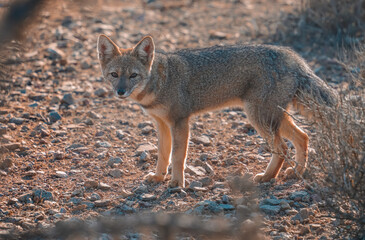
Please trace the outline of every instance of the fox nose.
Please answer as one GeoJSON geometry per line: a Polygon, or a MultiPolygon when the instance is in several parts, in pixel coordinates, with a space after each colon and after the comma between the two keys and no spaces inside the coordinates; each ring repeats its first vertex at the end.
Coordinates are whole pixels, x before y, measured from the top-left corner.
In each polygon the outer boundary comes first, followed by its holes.
{"type": "Polygon", "coordinates": [[[126,90],[124,89],[118,89],[117,92],[117,94],[121,96],[125,94],[126,92],[126,90]]]}

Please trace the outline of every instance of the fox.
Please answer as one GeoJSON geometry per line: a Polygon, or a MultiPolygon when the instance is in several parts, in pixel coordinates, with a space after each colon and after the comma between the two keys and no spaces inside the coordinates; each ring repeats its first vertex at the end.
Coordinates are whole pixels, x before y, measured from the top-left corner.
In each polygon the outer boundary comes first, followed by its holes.
{"type": "Polygon", "coordinates": [[[254,176],[253,181],[260,183],[276,178],[283,165],[288,148],[284,139],[291,141],[295,149],[295,164],[285,170],[285,177],[290,178],[301,177],[307,167],[309,137],[295,122],[289,111],[292,107],[308,118],[313,117],[310,105],[314,102],[327,107],[336,106],[338,99],[337,92],[314,73],[304,59],[288,47],[269,45],[244,44],[223,46],[219,45],[206,48],[178,50],[174,52],[166,52],[155,49],[155,44],[152,36],[147,35],[131,48],[120,48],[108,36],[101,34],[97,41],[97,52],[103,77],[111,86],[117,97],[121,99],[130,99],[139,104],[144,111],[156,121],[158,140],[158,153],[156,170],[147,174],[144,179],[148,182],[159,183],[165,180],[171,162],[171,178],[168,187],[185,187],[184,169],[188,151],[189,135],[189,118],[200,113],[230,107],[241,107],[246,114],[248,119],[260,136],[264,138],[270,147],[272,155],[265,171],[254,176]]]}

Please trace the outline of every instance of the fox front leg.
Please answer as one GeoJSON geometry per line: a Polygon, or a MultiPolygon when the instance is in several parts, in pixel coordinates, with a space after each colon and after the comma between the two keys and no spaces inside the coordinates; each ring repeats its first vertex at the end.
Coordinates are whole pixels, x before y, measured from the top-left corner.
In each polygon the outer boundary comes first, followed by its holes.
{"type": "Polygon", "coordinates": [[[145,178],[148,182],[152,182],[156,183],[161,182],[164,180],[167,173],[167,169],[170,161],[171,145],[172,147],[171,141],[171,137],[170,128],[162,119],[155,117],[156,123],[157,123],[158,133],[158,156],[156,172],[154,173],[149,173],[145,178]]]}
{"type": "Polygon", "coordinates": [[[189,135],[189,130],[188,119],[181,119],[175,122],[171,129],[172,137],[172,177],[168,187],[185,187],[185,181],[184,174],[185,162],[187,154],[188,143],[189,135]]]}

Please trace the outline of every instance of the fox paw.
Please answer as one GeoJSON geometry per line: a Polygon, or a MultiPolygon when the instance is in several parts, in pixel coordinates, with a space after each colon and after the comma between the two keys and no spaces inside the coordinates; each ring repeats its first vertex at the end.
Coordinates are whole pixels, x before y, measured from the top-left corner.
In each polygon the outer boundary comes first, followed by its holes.
{"type": "Polygon", "coordinates": [[[258,174],[254,177],[253,181],[257,183],[266,182],[270,181],[272,179],[266,176],[268,175],[265,175],[265,173],[260,173],[258,174]]]}
{"type": "Polygon", "coordinates": [[[172,188],[179,187],[184,188],[185,186],[185,184],[183,180],[172,179],[169,183],[169,187],[172,188]]]}
{"type": "Polygon", "coordinates": [[[165,177],[162,175],[157,175],[154,173],[151,173],[147,174],[144,178],[147,182],[154,183],[158,183],[163,181],[165,177]]]}

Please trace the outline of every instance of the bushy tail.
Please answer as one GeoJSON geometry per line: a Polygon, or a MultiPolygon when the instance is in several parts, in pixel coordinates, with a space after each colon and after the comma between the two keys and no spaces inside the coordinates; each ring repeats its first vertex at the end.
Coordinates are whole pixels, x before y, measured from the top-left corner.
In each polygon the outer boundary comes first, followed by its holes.
{"type": "Polygon", "coordinates": [[[315,112],[322,108],[330,107],[328,108],[334,108],[338,105],[339,101],[339,97],[338,93],[334,89],[329,86],[320,78],[313,73],[308,76],[304,77],[299,83],[295,98],[293,102],[294,107],[304,116],[311,119],[315,116],[315,112]]]}

